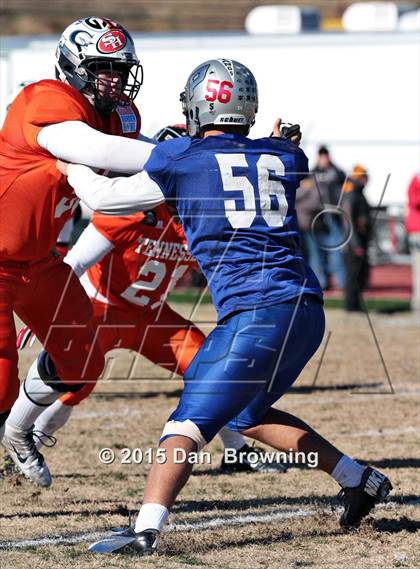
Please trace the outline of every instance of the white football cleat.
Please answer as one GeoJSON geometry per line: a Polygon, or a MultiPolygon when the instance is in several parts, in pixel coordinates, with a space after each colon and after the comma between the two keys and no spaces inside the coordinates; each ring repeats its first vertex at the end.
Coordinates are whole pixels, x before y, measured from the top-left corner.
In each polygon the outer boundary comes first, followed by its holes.
{"type": "Polygon", "coordinates": [[[34,435],[33,430],[25,431],[11,426],[6,423],[5,433],[1,443],[8,452],[13,461],[22,473],[35,484],[44,487],[49,487],[53,481],[50,472],[42,454],[38,450],[34,441],[34,435]]]}

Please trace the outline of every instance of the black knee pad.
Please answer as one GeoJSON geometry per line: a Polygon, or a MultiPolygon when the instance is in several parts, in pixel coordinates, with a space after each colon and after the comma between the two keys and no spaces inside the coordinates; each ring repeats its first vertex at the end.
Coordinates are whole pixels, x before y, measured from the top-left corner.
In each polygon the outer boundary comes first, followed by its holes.
{"type": "Polygon", "coordinates": [[[40,377],[44,383],[56,391],[63,393],[72,392],[70,393],[75,393],[84,387],[85,383],[79,383],[67,384],[63,382],[56,372],[55,366],[49,354],[44,350],[42,350],[39,355],[37,361],[37,368],[40,377]]]}

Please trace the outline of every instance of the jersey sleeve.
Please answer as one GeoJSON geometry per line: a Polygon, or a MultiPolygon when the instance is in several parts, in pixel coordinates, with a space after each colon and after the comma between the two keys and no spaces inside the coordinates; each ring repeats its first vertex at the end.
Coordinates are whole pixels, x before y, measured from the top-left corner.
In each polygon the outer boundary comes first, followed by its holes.
{"type": "Polygon", "coordinates": [[[304,152],[298,147],[295,157],[295,167],[296,165],[295,171],[297,179],[297,187],[301,182],[301,181],[307,177],[309,172],[308,163],[308,159],[304,152]]]}
{"type": "Polygon", "coordinates": [[[25,138],[30,147],[36,150],[42,149],[37,141],[38,134],[42,128],[48,125],[59,123],[66,121],[81,121],[90,124],[91,121],[87,102],[84,104],[77,98],[64,91],[46,87],[39,87],[37,92],[33,94],[32,98],[26,108],[23,120],[23,130],[25,138]]]}
{"type": "Polygon", "coordinates": [[[80,277],[92,266],[110,252],[113,248],[112,242],[95,229],[91,222],[83,232],[75,245],[65,257],[64,262],[71,266],[76,275],[80,277]]]}
{"type": "Polygon", "coordinates": [[[131,238],[133,234],[133,228],[139,224],[144,218],[144,213],[140,212],[136,214],[128,216],[112,216],[94,212],[92,216],[91,222],[95,229],[100,233],[115,246],[117,246],[122,243],[127,243],[131,238]]]}
{"type": "MultiPolygon", "coordinates": [[[[109,178],[96,174],[88,167],[78,164],[69,164],[67,169],[68,175],[68,182],[73,188],[77,196],[91,209],[107,215],[127,215],[154,208],[165,201],[165,197],[160,189],[159,185],[150,178],[147,172],[143,170],[137,174],[127,177],[109,178]]],[[[138,140],[136,144],[141,144],[138,140]]]]}
{"type": "Polygon", "coordinates": [[[175,197],[175,187],[174,178],[175,180],[174,171],[175,163],[169,155],[161,149],[163,145],[162,143],[154,148],[149,158],[144,167],[145,172],[147,172],[149,178],[155,182],[159,187],[166,199],[173,198],[175,197]]]}

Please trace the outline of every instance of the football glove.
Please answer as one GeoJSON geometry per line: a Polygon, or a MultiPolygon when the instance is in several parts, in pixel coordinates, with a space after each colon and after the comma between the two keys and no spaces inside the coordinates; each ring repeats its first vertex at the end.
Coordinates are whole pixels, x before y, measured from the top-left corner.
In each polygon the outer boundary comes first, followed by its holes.
{"type": "Polygon", "coordinates": [[[165,127],[160,130],[153,136],[153,141],[160,142],[180,137],[187,136],[186,126],[182,124],[178,124],[174,125],[169,125],[165,127]]]}
{"type": "Polygon", "coordinates": [[[18,350],[22,350],[26,347],[32,347],[36,339],[36,336],[28,326],[24,326],[18,333],[16,342],[16,346],[18,350]]]}

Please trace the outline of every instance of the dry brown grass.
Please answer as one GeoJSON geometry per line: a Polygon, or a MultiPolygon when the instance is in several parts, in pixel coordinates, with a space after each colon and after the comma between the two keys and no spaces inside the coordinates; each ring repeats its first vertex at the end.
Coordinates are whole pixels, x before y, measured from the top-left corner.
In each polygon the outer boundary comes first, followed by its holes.
{"type": "MultiPolygon", "coordinates": [[[[321,472],[293,467],[284,475],[243,474],[231,476],[217,475],[221,446],[217,439],[210,446],[213,462],[210,467],[199,467],[180,497],[170,520],[175,524],[240,516],[309,511],[309,516],[191,531],[170,531],[162,537],[160,555],[150,559],[122,556],[96,556],[87,552],[87,542],[69,545],[47,545],[0,551],[0,567],[35,568],[164,567],[170,569],[192,567],[215,567],[237,569],[322,567],[333,568],[420,567],[418,529],[420,525],[419,507],[410,503],[415,499],[420,477],[418,402],[419,390],[419,357],[416,342],[418,331],[411,317],[374,315],[373,322],[395,391],[392,395],[365,316],[328,311],[328,328],[332,333],[315,388],[310,391],[319,361],[321,349],[306,369],[293,392],[284,397],[279,406],[297,414],[335,442],[345,452],[376,465],[391,478],[394,488],[392,502],[375,510],[358,531],[344,532],[338,528],[335,500],[337,485],[321,472]]],[[[96,392],[121,392],[119,397],[94,396],[77,408],[71,421],[60,433],[57,446],[44,452],[54,477],[53,486],[47,490],[39,489],[17,476],[8,476],[1,482],[0,538],[14,542],[48,536],[72,536],[126,524],[126,511],[138,509],[149,466],[142,464],[100,464],[97,451],[104,447],[113,448],[119,456],[123,447],[146,449],[156,443],[167,416],[176,404],[181,383],[144,360],[136,362],[132,376],[143,374],[148,380],[104,380],[96,392]],[[131,397],[122,397],[129,388],[132,392],[131,397]]],[[[131,354],[120,353],[112,368],[113,377],[122,377],[131,364],[131,354]]],[[[22,377],[37,350],[36,346],[20,355],[22,377]]],[[[199,312],[201,322],[214,320],[212,308],[205,306],[199,312]]],[[[179,310],[188,315],[189,306],[179,305],[179,310]]]]}

